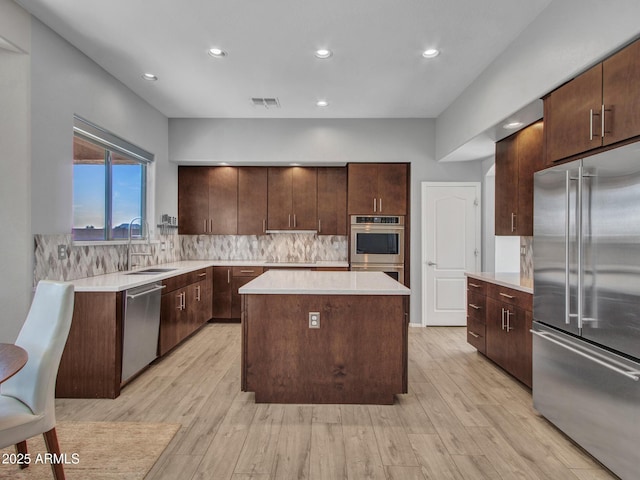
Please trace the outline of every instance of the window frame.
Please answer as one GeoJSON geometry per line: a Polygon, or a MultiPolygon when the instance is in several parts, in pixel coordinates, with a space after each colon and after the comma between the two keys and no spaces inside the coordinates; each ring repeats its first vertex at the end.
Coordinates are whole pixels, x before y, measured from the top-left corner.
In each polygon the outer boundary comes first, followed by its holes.
{"type": "Polygon", "coordinates": [[[105,198],[104,211],[105,217],[104,236],[99,239],[85,239],[75,240],[73,233],[74,228],[72,225],[72,241],[76,244],[96,245],[101,243],[108,244],[114,244],[126,242],[127,240],[113,237],[113,154],[118,154],[139,163],[141,168],[141,186],[140,199],[141,221],[141,234],[148,217],[147,199],[149,178],[149,166],[154,162],[155,156],[151,153],[79,116],[74,113],[73,138],[77,137],[103,148],[105,152],[104,166],[105,170],[105,198]]]}

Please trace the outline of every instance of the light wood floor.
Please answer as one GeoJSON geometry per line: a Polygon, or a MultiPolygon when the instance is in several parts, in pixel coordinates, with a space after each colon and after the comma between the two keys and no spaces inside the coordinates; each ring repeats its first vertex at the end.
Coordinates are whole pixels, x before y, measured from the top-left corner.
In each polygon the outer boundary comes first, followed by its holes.
{"type": "Polygon", "coordinates": [[[441,327],[411,328],[409,335],[409,394],[398,396],[394,406],[254,404],[253,394],[240,392],[240,324],[210,324],[130,384],[117,400],[82,400],[58,399],[57,420],[98,421],[139,421],[179,423],[183,426],[146,478],[153,480],[258,479],[437,479],[577,479],[586,480],[615,478],[536,413],[532,408],[530,392],[465,343],[465,329],[441,327]]]}

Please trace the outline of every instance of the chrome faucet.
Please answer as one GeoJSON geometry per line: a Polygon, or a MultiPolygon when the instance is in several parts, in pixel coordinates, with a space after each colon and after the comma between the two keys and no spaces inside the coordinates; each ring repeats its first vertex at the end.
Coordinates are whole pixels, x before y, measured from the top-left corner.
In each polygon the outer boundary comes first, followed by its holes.
{"type": "MultiPolygon", "coordinates": [[[[132,242],[132,224],[137,220],[142,221],[142,217],[135,217],[130,221],[128,231],[128,244],[127,251],[128,257],[127,266],[127,270],[131,270],[132,266],[132,256],[151,256],[152,254],[150,251],[146,252],[131,252],[132,242]]],[[[144,239],[143,232],[144,232],[143,227],[146,227],[147,236],[146,237],[148,246],[150,246],[149,224],[146,220],[142,226],[141,224],[141,230],[139,238],[144,239]]]]}

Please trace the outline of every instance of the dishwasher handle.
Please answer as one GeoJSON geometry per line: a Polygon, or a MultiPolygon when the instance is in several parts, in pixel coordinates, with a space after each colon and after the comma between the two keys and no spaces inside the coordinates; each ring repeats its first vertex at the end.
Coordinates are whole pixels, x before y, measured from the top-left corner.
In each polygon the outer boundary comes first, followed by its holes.
{"type": "Polygon", "coordinates": [[[634,381],[640,381],[640,371],[632,370],[626,370],[610,362],[605,361],[571,346],[559,339],[551,333],[538,331],[532,329],[530,332],[535,335],[570,351],[582,357],[592,361],[606,368],[622,375],[634,381]]]}
{"type": "Polygon", "coordinates": [[[161,285],[154,288],[153,288],[140,293],[132,294],[127,294],[127,298],[129,299],[133,299],[141,297],[161,290],[167,287],[165,286],[167,285],[161,285]]]}

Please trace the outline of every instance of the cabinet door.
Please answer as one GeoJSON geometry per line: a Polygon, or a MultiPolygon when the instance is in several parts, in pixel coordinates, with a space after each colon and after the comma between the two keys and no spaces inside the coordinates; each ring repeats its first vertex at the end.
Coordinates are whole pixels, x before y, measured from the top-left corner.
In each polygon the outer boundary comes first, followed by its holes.
{"type": "Polygon", "coordinates": [[[555,161],[590,150],[602,144],[600,123],[600,115],[602,100],[602,64],[598,64],[548,95],[545,99],[544,108],[547,164],[551,164],[555,161]]]}
{"type": "Polygon", "coordinates": [[[191,235],[209,233],[209,189],[207,177],[208,171],[208,167],[186,167],[180,166],[178,169],[178,214],[179,234],[184,234],[191,235]]]}
{"type": "Polygon", "coordinates": [[[237,234],[238,180],[236,167],[210,167],[208,172],[209,192],[209,200],[210,234],[224,234],[233,235],[237,234]]]}
{"type": "Polygon", "coordinates": [[[231,267],[213,267],[213,318],[231,318],[231,297],[232,293],[231,286],[231,267]]]}
{"type": "Polygon", "coordinates": [[[485,333],[486,353],[487,357],[504,368],[507,363],[508,355],[508,346],[506,342],[506,335],[503,327],[504,323],[504,315],[503,313],[504,305],[490,298],[487,298],[487,306],[486,327],[485,333]]]}
{"type": "Polygon", "coordinates": [[[640,134],[640,85],[640,41],[637,41],[609,58],[603,62],[603,103],[605,107],[605,131],[603,139],[603,144],[608,145],[640,134]]]}
{"type": "Polygon", "coordinates": [[[527,312],[522,308],[511,305],[504,305],[505,309],[506,355],[505,362],[502,367],[523,383],[531,384],[531,348],[527,349],[527,341],[530,339],[529,328],[527,328],[527,312]],[[529,355],[526,354],[528,349],[529,355]]]}
{"type": "Polygon", "coordinates": [[[377,213],[384,215],[406,215],[407,210],[406,206],[407,202],[407,164],[378,164],[377,209],[377,213]]]}
{"type": "Polygon", "coordinates": [[[260,235],[265,234],[267,218],[267,168],[263,167],[240,167],[238,170],[238,235],[260,235]]]}
{"type": "Polygon", "coordinates": [[[377,213],[377,202],[376,205],[376,212],[374,212],[374,201],[377,197],[378,181],[378,168],[376,164],[359,164],[355,163],[348,165],[348,193],[347,210],[349,215],[377,213]]]}
{"type": "Polygon", "coordinates": [[[543,122],[540,121],[524,129],[517,134],[517,162],[518,166],[517,181],[517,193],[516,208],[517,216],[515,222],[516,234],[520,236],[533,236],[533,176],[534,172],[542,168],[543,156],[543,122]]]}
{"type": "Polygon", "coordinates": [[[297,230],[317,230],[317,168],[306,168],[296,167],[292,169],[292,202],[293,228],[297,230]]]}
{"type": "Polygon", "coordinates": [[[268,217],[267,221],[268,229],[273,230],[289,230],[293,228],[292,205],[292,169],[288,168],[272,167],[268,167],[268,217]]]}
{"type": "Polygon", "coordinates": [[[242,296],[238,293],[238,289],[252,280],[256,277],[232,277],[232,289],[231,312],[231,318],[241,318],[241,298],[242,296]]]}
{"type": "Polygon", "coordinates": [[[159,355],[163,355],[180,342],[180,324],[182,320],[182,290],[175,290],[161,296],[161,311],[159,335],[159,346],[158,351],[159,355]]]}
{"type": "Polygon", "coordinates": [[[517,140],[516,135],[512,135],[496,143],[495,164],[495,235],[516,235],[517,209],[517,197],[518,193],[517,182],[518,177],[517,140]]]}
{"type": "Polygon", "coordinates": [[[328,167],[324,168],[318,168],[317,176],[318,220],[318,233],[326,235],[347,235],[347,218],[346,207],[347,185],[347,169],[344,167],[328,167]]]}

